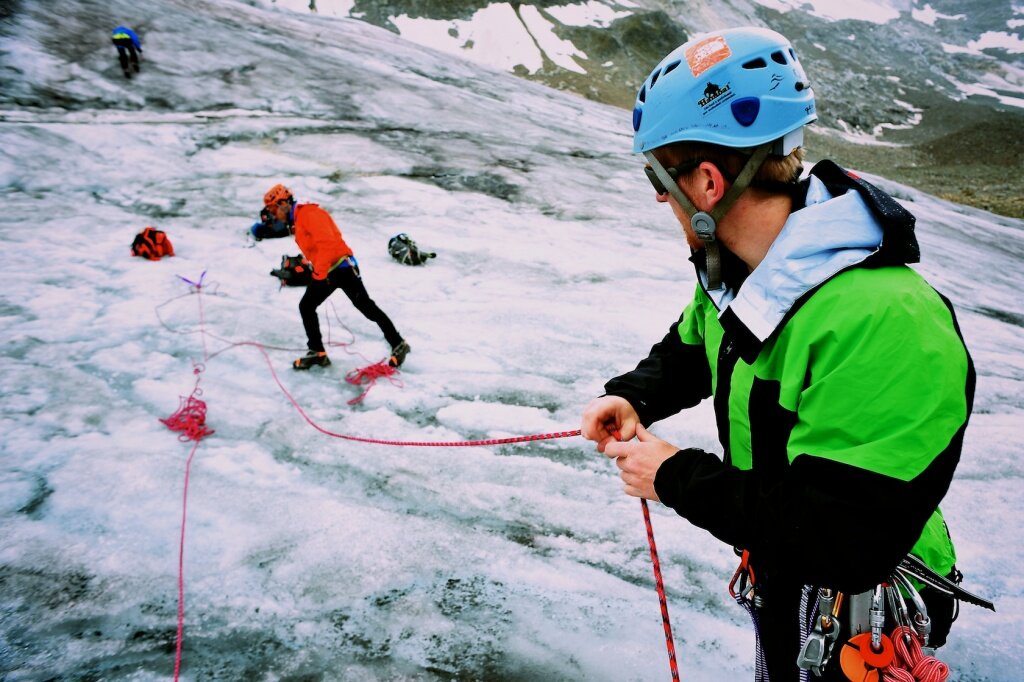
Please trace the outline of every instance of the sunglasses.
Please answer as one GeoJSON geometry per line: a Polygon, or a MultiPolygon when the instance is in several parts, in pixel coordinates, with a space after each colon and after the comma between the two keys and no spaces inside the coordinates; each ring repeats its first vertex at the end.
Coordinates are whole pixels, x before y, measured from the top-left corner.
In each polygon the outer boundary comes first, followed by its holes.
{"type": "MultiPolygon", "coordinates": [[[[701,164],[701,160],[692,160],[673,167],[666,167],[665,169],[669,176],[675,181],[681,176],[689,172],[701,164]]],[[[658,195],[667,194],[667,190],[655,172],[652,166],[648,164],[644,168],[645,173],[658,195]]]]}

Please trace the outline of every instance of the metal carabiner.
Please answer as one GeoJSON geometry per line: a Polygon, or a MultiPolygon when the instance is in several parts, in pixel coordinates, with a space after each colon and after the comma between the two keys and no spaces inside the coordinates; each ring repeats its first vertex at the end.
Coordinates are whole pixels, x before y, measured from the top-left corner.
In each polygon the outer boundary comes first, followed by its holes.
{"type": "Polygon", "coordinates": [[[912,627],[921,639],[923,646],[927,646],[931,628],[931,621],[924,601],[910,579],[898,569],[895,576],[900,583],[901,587],[906,590],[911,599],[915,607],[916,612],[913,617],[912,622],[912,627]]]}
{"type": "Polygon", "coordinates": [[[896,586],[896,578],[892,577],[886,586],[885,589],[890,608],[897,626],[910,626],[910,619],[906,603],[898,586],[896,586]]]}
{"type": "Polygon", "coordinates": [[[869,612],[869,623],[871,635],[871,646],[873,650],[878,651],[882,649],[882,637],[885,618],[885,614],[883,592],[883,585],[877,585],[873,590],[869,612]]]}

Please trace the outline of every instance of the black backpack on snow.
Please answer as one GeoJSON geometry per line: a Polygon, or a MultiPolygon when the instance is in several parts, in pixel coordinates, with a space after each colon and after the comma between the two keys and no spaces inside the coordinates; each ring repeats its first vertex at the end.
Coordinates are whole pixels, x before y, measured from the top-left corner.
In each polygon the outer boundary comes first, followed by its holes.
{"type": "Polygon", "coordinates": [[[425,263],[428,259],[436,257],[436,253],[423,251],[419,249],[415,242],[406,233],[400,233],[393,236],[389,241],[388,246],[388,250],[391,256],[400,263],[408,265],[420,265],[425,263]]]}
{"type": "Polygon", "coordinates": [[[250,232],[257,242],[263,239],[269,239],[287,237],[291,234],[287,225],[283,222],[276,219],[266,207],[260,211],[260,221],[251,225],[250,232]]]}

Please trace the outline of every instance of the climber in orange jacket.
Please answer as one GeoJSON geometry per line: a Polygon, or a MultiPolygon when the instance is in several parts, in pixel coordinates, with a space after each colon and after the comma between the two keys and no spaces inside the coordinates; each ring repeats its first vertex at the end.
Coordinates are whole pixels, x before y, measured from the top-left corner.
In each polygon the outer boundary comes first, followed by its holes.
{"type": "Polygon", "coordinates": [[[323,342],[316,309],[339,287],[348,297],[359,312],[379,326],[391,348],[389,364],[394,367],[400,366],[411,349],[388,317],[369,296],[362,281],[357,260],[329,213],[316,204],[297,204],[291,191],[283,185],[277,184],[264,195],[264,204],[268,212],[289,227],[300,249],[313,268],[312,281],[299,303],[299,310],[307,337],[308,353],[293,362],[294,369],[308,369],[314,365],[326,366],[330,364],[323,342]]]}

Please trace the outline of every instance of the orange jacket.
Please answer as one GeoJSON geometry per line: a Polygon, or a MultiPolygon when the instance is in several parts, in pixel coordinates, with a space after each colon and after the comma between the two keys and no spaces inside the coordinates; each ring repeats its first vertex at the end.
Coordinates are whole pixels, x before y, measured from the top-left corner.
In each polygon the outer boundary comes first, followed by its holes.
{"type": "Polygon", "coordinates": [[[328,212],[314,204],[297,204],[294,208],[293,222],[295,227],[294,238],[304,256],[311,262],[313,269],[313,279],[324,280],[333,266],[344,258],[354,253],[344,240],[340,231],[328,212]]]}

